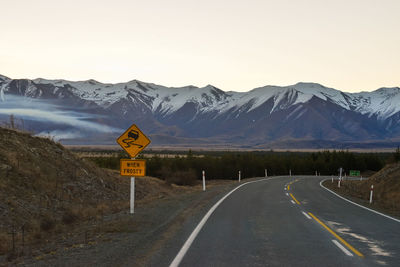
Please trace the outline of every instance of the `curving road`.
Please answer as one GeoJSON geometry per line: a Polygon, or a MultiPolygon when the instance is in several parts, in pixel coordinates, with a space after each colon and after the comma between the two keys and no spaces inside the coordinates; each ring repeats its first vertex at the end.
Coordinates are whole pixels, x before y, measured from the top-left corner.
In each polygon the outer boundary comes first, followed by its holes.
{"type": "Polygon", "coordinates": [[[192,235],[192,242],[183,240],[179,246],[183,246],[179,255],[179,249],[172,252],[170,266],[400,266],[400,223],[356,206],[337,197],[320,186],[321,177],[295,176],[297,177],[275,177],[243,185],[224,199],[208,218],[197,234],[192,235]]]}

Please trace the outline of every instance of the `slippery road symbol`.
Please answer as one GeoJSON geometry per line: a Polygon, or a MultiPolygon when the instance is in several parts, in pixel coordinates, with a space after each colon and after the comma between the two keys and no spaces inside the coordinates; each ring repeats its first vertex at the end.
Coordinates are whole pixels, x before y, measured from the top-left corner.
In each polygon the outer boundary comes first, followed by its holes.
{"type": "Polygon", "coordinates": [[[122,140],[122,142],[126,145],[125,148],[128,148],[132,146],[138,146],[140,148],[144,147],[143,146],[143,145],[133,143],[139,138],[139,132],[135,130],[130,130],[128,134],[128,138],[122,140]]]}
{"type": "Polygon", "coordinates": [[[134,124],[130,127],[116,140],[119,145],[133,158],[139,153],[149,144],[150,144],[150,140],[146,137],[146,135],[134,124]]]}

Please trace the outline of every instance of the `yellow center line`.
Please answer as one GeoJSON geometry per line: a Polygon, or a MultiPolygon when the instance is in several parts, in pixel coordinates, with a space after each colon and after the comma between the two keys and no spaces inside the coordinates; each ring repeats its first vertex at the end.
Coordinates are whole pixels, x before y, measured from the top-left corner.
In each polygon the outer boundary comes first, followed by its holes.
{"type": "Polygon", "coordinates": [[[288,190],[290,190],[290,183],[287,187],[288,190]]]}
{"type": "Polygon", "coordinates": [[[294,195],[290,193],[290,195],[297,204],[300,205],[300,202],[293,196],[294,195]]]}
{"type": "Polygon", "coordinates": [[[337,239],[343,244],[346,246],[357,255],[360,257],[364,257],[365,256],[356,249],[339,236],[332,230],[326,225],[311,213],[309,212],[308,214],[321,225],[337,239]]]}

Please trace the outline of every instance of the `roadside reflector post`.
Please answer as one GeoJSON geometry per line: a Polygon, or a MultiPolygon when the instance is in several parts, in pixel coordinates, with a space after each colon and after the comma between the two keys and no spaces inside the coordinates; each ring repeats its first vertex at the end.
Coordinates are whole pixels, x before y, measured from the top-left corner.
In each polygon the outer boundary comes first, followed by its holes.
{"type": "Polygon", "coordinates": [[[333,180],[333,175],[331,175],[332,182],[333,184],[334,178],[333,180]]]}
{"type": "Polygon", "coordinates": [[[289,170],[289,174],[290,178],[292,175],[291,174],[291,170],[289,170]]]}
{"type": "Polygon", "coordinates": [[[265,171],[265,177],[268,177],[268,172],[266,168],[265,171]]]}
{"type": "Polygon", "coordinates": [[[372,204],[373,194],[373,190],[374,186],[372,185],[371,184],[370,198],[369,203],[372,204]]]}
{"type": "Polygon", "coordinates": [[[205,172],[203,169],[202,174],[203,187],[203,191],[206,191],[205,176],[205,172]]]}
{"type": "Polygon", "coordinates": [[[360,181],[364,180],[363,179],[362,175],[360,178],[360,181]]]}
{"type": "Polygon", "coordinates": [[[341,179],[339,177],[338,182],[338,188],[340,188],[341,179]]]}
{"type": "Polygon", "coordinates": [[[238,180],[240,183],[241,179],[241,171],[239,171],[238,174],[238,180]]]}
{"type": "Polygon", "coordinates": [[[317,171],[315,171],[315,176],[319,176],[317,174],[317,171]]]}

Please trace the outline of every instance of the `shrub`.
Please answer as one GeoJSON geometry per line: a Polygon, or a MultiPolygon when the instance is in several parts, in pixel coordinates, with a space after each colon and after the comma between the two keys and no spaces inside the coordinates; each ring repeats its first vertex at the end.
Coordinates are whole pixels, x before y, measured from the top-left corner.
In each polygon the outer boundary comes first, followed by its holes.
{"type": "Polygon", "coordinates": [[[186,171],[178,171],[170,173],[166,179],[165,179],[167,183],[179,185],[189,185],[191,186],[196,184],[196,174],[195,170],[191,169],[190,169],[186,171]]]}
{"type": "Polygon", "coordinates": [[[40,226],[41,230],[45,231],[49,231],[53,229],[55,225],[55,221],[49,216],[45,215],[47,216],[44,216],[41,220],[40,226]]]}

